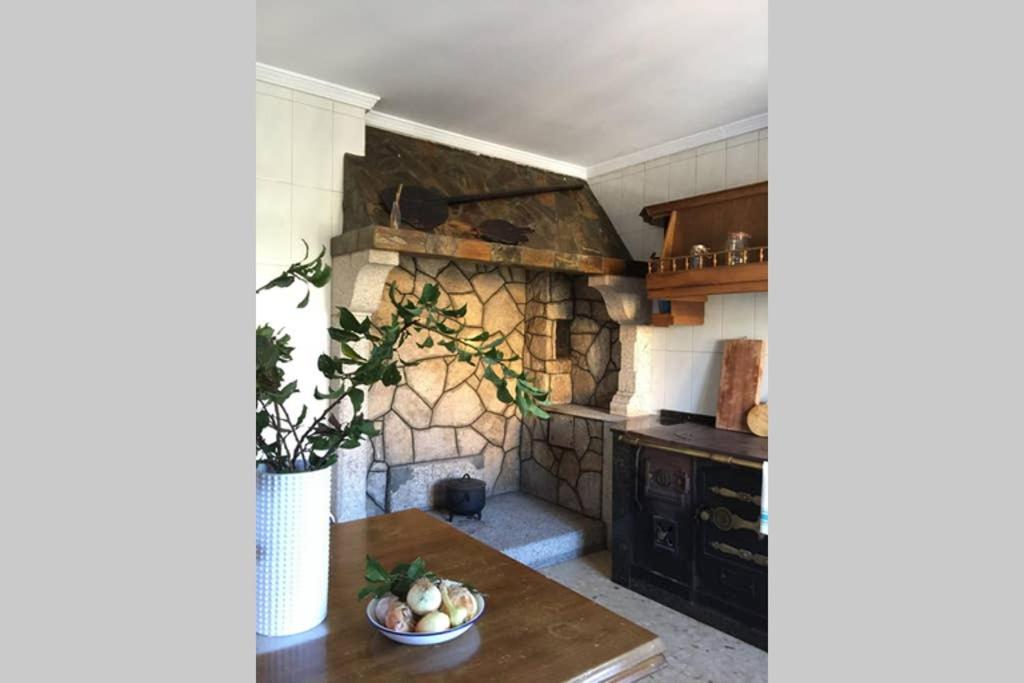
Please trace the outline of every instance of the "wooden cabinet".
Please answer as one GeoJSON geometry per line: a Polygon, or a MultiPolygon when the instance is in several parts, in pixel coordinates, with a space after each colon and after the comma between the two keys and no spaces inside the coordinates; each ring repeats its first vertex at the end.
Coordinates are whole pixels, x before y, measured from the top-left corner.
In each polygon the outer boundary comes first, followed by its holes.
{"type": "Polygon", "coordinates": [[[670,311],[656,314],[651,322],[656,325],[699,325],[703,323],[703,307],[708,295],[768,291],[768,182],[750,185],[645,207],[640,214],[648,223],[665,226],[665,236],[660,257],[649,260],[646,281],[649,299],[671,301],[670,311]],[[729,252],[725,250],[726,237],[731,232],[744,232],[750,235],[747,250],[729,252]],[[690,255],[691,247],[701,244],[711,251],[703,257],[695,259],[690,255]]]}
{"type": "Polygon", "coordinates": [[[759,647],[767,650],[767,537],[759,533],[761,470],[702,459],[643,445],[637,446],[617,437],[613,456],[612,577],[614,581],[759,647]]]}

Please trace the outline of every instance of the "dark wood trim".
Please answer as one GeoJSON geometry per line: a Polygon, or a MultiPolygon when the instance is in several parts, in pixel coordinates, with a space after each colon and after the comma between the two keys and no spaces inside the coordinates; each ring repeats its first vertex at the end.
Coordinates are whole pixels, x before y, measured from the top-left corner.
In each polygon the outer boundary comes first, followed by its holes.
{"type": "Polygon", "coordinates": [[[753,184],[683,199],[674,200],[646,206],[642,209],[640,214],[645,222],[664,227],[654,222],[666,218],[674,211],[693,208],[711,204],[727,202],[746,197],[768,193],[768,181],[753,184]]]}

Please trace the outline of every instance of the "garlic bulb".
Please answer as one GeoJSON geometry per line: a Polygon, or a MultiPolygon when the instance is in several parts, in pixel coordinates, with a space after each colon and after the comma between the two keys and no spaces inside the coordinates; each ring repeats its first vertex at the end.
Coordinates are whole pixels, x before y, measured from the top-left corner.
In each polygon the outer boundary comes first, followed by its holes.
{"type": "Polygon", "coordinates": [[[432,611],[422,617],[416,625],[416,631],[423,633],[432,633],[448,630],[451,624],[448,615],[442,612],[432,611]]]}
{"type": "Polygon", "coordinates": [[[469,620],[473,619],[477,612],[478,607],[477,602],[472,592],[462,585],[456,585],[448,590],[449,600],[455,608],[463,608],[466,612],[465,620],[469,620]]]}
{"type": "Polygon", "coordinates": [[[441,591],[428,578],[420,578],[415,581],[410,588],[407,595],[406,601],[413,613],[421,616],[439,609],[442,601],[441,591]]]}
{"type": "Polygon", "coordinates": [[[378,623],[383,624],[387,614],[393,605],[399,599],[394,594],[388,593],[378,599],[374,607],[374,617],[378,623]]]}
{"type": "Polygon", "coordinates": [[[391,630],[402,632],[407,632],[413,630],[414,619],[413,614],[408,605],[399,601],[395,600],[385,616],[384,625],[391,630]]]}

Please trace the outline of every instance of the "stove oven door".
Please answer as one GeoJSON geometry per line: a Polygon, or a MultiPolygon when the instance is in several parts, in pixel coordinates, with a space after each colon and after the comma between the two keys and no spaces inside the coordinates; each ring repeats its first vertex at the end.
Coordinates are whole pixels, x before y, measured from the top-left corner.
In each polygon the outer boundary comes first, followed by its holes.
{"type": "Polygon", "coordinates": [[[686,456],[647,449],[641,456],[638,464],[637,481],[639,509],[635,517],[633,561],[635,565],[682,585],[689,586],[691,573],[693,509],[693,460],[686,456]]]}

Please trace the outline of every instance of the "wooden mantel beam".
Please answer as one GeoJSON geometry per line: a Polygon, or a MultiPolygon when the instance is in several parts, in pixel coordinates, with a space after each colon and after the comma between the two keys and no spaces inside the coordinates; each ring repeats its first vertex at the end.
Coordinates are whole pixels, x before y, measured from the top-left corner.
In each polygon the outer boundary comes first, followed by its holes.
{"type": "Polygon", "coordinates": [[[589,275],[643,275],[647,271],[646,263],[586,254],[559,252],[525,246],[499,244],[476,239],[463,238],[407,229],[397,229],[381,226],[372,226],[335,236],[331,241],[331,256],[337,256],[372,249],[422,256],[460,260],[589,275]]]}

